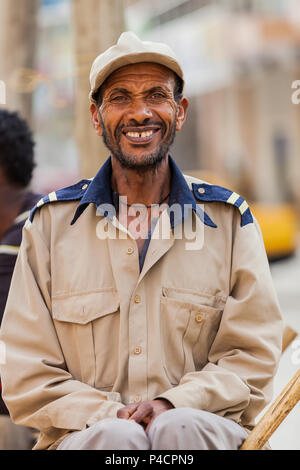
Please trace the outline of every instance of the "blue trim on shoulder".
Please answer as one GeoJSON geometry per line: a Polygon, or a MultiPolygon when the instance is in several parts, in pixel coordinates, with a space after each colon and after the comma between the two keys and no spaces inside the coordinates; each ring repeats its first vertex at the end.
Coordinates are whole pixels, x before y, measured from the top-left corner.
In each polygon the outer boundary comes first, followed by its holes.
{"type": "Polygon", "coordinates": [[[55,202],[68,201],[74,201],[82,199],[88,189],[83,189],[84,185],[90,186],[91,180],[83,179],[77,183],[68,187],[60,189],[41,198],[35,206],[31,210],[29,218],[30,222],[32,222],[35,214],[38,209],[46,204],[55,202]],[[55,198],[50,200],[50,194],[55,194],[55,198]]]}
{"type": "Polygon", "coordinates": [[[250,223],[253,223],[254,221],[250,208],[248,207],[246,211],[242,214],[241,219],[241,226],[244,226],[250,223]]]}
{"type": "Polygon", "coordinates": [[[241,226],[244,226],[250,223],[253,223],[253,217],[249,207],[245,200],[241,196],[234,192],[228,189],[224,188],[220,186],[203,183],[200,184],[192,183],[193,192],[196,199],[205,202],[221,202],[225,203],[230,204],[238,208],[241,214],[241,226]],[[199,193],[199,189],[201,190],[199,193]]]}

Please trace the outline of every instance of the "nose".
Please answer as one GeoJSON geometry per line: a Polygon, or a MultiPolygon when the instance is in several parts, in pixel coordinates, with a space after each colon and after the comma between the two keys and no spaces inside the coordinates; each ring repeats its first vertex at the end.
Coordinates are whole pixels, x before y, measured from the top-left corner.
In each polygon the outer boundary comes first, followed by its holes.
{"type": "Polygon", "coordinates": [[[141,100],[135,100],[131,105],[127,112],[127,118],[136,122],[140,124],[141,124],[148,121],[147,120],[152,118],[153,116],[151,109],[150,109],[145,101],[141,100]]]}

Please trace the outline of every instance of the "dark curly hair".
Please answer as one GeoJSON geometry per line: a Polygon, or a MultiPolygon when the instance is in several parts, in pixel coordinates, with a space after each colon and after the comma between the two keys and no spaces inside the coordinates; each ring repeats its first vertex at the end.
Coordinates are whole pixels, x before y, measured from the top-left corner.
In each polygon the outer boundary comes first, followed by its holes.
{"type": "Polygon", "coordinates": [[[14,185],[18,186],[25,187],[30,183],[35,165],[34,158],[34,148],[35,144],[33,140],[32,134],[25,120],[20,117],[17,112],[10,112],[0,108],[0,164],[8,181],[14,185]]]}

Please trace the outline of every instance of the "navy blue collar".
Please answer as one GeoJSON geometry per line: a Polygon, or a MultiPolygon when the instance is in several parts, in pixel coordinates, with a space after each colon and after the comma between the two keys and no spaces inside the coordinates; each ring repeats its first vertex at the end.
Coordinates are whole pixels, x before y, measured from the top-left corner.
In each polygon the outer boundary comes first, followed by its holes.
{"type": "Polygon", "coordinates": [[[80,202],[77,208],[73,219],[70,225],[73,225],[83,212],[90,203],[94,203],[97,207],[104,204],[113,204],[111,190],[111,175],[112,171],[111,158],[110,156],[105,162],[91,182],[80,202]]]}
{"type": "MultiPolygon", "coordinates": [[[[186,217],[188,212],[187,208],[192,208],[204,223],[212,227],[217,227],[214,223],[197,203],[181,171],[173,159],[169,155],[169,163],[171,171],[171,188],[169,202],[169,208],[174,204],[180,205],[182,210],[180,212],[183,216],[177,217],[171,209],[170,212],[170,222],[172,228],[179,223],[182,223],[186,217]]],[[[111,174],[112,172],[111,157],[109,157],[100,169],[90,184],[80,202],[74,215],[71,225],[74,224],[90,203],[96,204],[97,209],[99,206],[104,207],[113,206],[111,186],[111,174]]],[[[110,215],[106,210],[104,215],[110,215]]]]}
{"type": "Polygon", "coordinates": [[[169,205],[170,223],[172,228],[178,224],[183,223],[188,214],[189,208],[196,212],[201,221],[207,225],[215,228],[217,227],[214,223],[204,211],[194,198],[193,193],[189,187],[181,171],[173,159],[169,155],[169,163],[171,171],[171,189],[169,201],[169,205]],[[182,217],[176,217],[176,211],[174,214],[170,208],[175,204],[179,204],[181,207],[181,211],[178,212],[182,214],[182,217]]]}

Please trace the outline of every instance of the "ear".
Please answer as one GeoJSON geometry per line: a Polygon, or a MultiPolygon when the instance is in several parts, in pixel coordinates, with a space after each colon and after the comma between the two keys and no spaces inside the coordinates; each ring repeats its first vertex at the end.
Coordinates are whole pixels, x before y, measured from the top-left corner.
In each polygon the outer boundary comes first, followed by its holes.
{"type": "Polygon", "coordinates": [[[91,117],[93,126],[98,136],[102,136],[102,127],[101,122],[99,116],[99,112],[97,107],[95,103],[91,103],[90,108],[91,117]]]}
{"type": "Polygon", "coordinates": [[[177,106],[176,119],[176,131],[180,131],[186,119],[187,111],[189,104],[187,98],[183,97],[180,101],[177,106]]]}

